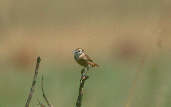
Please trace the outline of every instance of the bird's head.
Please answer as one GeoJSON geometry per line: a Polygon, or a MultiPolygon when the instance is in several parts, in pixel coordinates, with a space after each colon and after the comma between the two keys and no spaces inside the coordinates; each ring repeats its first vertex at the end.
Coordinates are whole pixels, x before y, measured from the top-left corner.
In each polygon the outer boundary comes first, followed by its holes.
{"type": "Polygon", "coordinates": [[[78,48],[72,51],[74,55],[79,56],[85,51],[81,48],[78,48]]]}

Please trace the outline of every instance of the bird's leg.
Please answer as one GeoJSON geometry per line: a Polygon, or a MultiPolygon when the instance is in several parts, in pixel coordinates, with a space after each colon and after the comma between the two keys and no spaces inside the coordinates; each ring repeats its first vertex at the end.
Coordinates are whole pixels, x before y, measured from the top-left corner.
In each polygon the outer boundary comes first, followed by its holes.
{"type": "Polygon", "coordinates": [[[84,67],[81,71],[81,75],[84,75],[85,69],[84,67]]]}
{"type": "Polygon", "coordinates": [[[86,74],[89,70],[89,66],[88,66],[84,68],[83,68],[81,72],[82,75],[86,75],[86,74]]]}
{"type": "Polygon", "coordinates": [[[81,75],[84,76],[86,75],[87,71],[86,67],[85,69],[84,67],[81,72],[81,75]]]}
{"type": "Polygon", "coordinates": [[[89,67],[84,67],[86,68],[83,68],[81,72],[82,78],[83,79],[88,78],[87,73],[89,69],[89,67]]]}
{"type": "Polygon", "coordinates": [[[89,65],[86,67],[88,73],[90,66],[89,65]]]}

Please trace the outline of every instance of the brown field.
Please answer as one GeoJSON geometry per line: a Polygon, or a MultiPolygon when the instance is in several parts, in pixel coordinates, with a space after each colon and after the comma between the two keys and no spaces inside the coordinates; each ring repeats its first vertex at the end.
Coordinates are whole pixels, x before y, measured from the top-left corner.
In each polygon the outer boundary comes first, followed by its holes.
{"type": "MultiPolygon", "coordinates": [[[[77,66],[73,58],[72,50],[79,47],[84,48],[87,52],[101,67],[95,72],[90,73],[90,79],[87,84],[85,98],[83,103],[84,107],[166,107],[170,107],[170,92],[171,86],[169,81],[171,81],[170,76],[171,67],[170,66],[171,59],[170,55],[171,49],[171,12],[171,1],[167,0],[131,0],[127,1],[121,0],[77,0],[73,1],[61,0],[53,0],[49,1],[43,0],[6,0],[0,2],[0,62],[1,66],[0,77],[0,107],[19,107],[24,105],[26,97],[28,93],[31,82],[33,72],[24,72],[27,71],[33,71],[36,56],[40,56],[43,60],[41,66],[42,74],[46,74],[46,90],[54,105],[61,107],[67,107],[70,105],[74,106],[77,94],[77,90],[79,77],[79,66],[77,66]]],[[[36,97],[31,104],[36,106],[36,97]]],[[[35,97],[41,96],[39,90],[35,97]]]]}

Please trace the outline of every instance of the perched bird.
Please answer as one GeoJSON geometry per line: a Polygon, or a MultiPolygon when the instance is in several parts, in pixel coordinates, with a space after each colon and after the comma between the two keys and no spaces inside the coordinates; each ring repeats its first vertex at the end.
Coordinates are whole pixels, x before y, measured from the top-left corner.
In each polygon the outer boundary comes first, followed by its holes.
{"type": "Polygon", "coordinates": [[[74,50],[73,51],[74,57],[76,61],[76,62],[82,66],[83,66],[88,69],[90,67],[98,67],[99,65],[93,62],[93,60],[86,54],[85,53],[83,49],[82,48],[78,48],[74,50]]]}

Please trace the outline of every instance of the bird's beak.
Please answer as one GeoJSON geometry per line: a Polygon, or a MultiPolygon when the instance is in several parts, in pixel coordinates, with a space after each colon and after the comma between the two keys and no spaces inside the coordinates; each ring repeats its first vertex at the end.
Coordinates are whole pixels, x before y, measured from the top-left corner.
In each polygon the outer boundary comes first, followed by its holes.
{"type": "Polygon", "coordinates": [[[72,51],[73,55],[76,51],[74,50],[72,51]]]}

